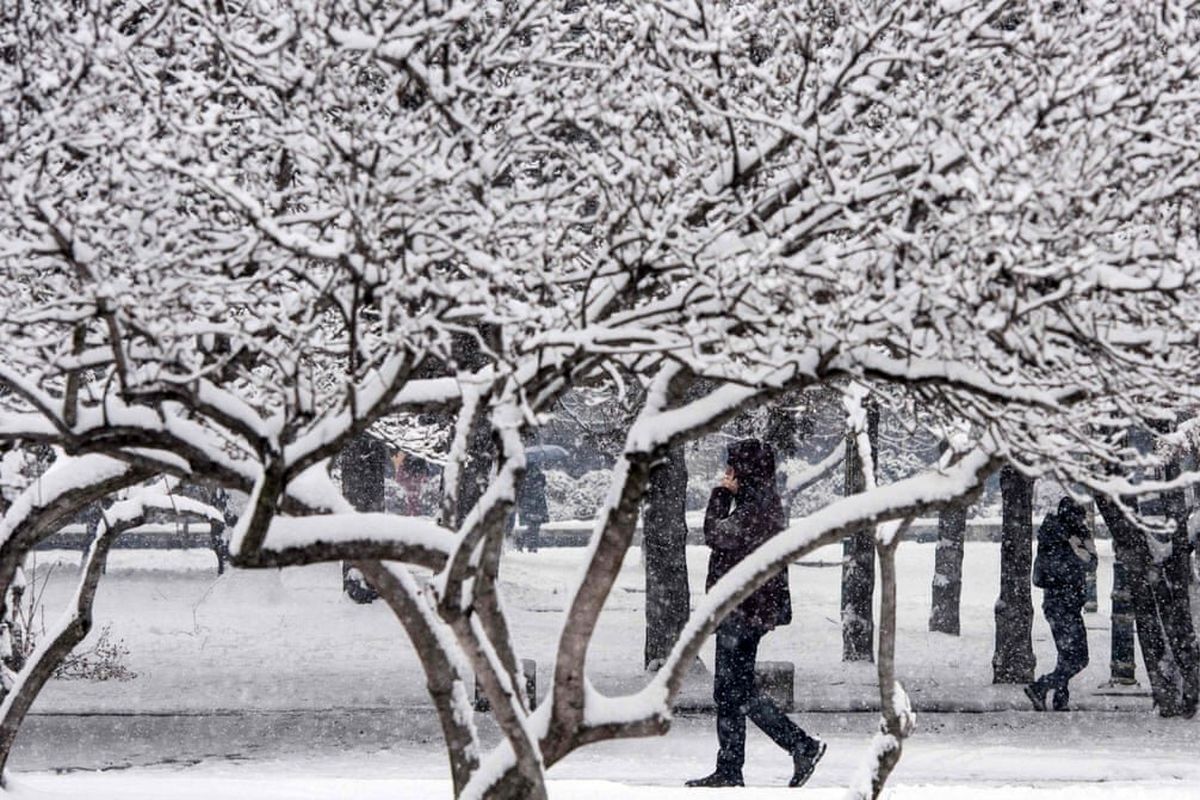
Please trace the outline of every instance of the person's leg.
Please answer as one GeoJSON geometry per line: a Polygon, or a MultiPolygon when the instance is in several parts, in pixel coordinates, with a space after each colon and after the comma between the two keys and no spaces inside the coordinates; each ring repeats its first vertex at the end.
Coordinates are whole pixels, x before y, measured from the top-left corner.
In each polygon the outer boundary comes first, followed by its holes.
{"type": "MultiPolygon", "coordinates": [[[[794,722],[768,697],[753,683],[746,707],[747,716],[769,737],[781,747],[790,752],[806,744],[811,738],[794,722]]],[[[756,662],[760,637],[754,637],[752,647],[747,644],[747,656],[751,664],[751,674],[753,679],[753,666],[756,662]]]]}
{"type": "Polygon", "coordinates": [[[510,511],[506,518],[505,533],[505,538],[509,540],[516,549],[520,550],[522,542],[520,536],[516,528],[516,512],[510,511]]]}
{"type": "Polygon", "coordinates": [[[1064,666],[1066,659],[1063,651],[1066,644],[1065,635],[1065,627],[1060,609],[1046,605],[1044,609],[1044,615],[1048,624],[1056,650],[1056,660],[1054,669],[1038,678],[1037,682],[1049,690],[1057,690],[1063,683],[1064,666]]]}
{"type": "Polygon", "coordinates": [[[1070,658],[1064,673],[1067,681],[1079,674],[1089,663],[1089,651],[1086,628],[1082,613],[1082,607],[1078,607],[1072,610],[1067,620],[1067,629],[1066,639],[1070,658]]]}
{"type": "Polygon", "coordinates": [[[1055,692],[1053,705],[1056,710],[1066,710],[1069,699],[1069,681],[1088,664],[1089,657],[1085,627],[1080,607],[1059,607],[1047,609],[1047,617],[1056,646],[1057,658],[1055,669],[1044,678],[1044,685],[1055,692]]]}
{"type": "MultiPolygon", "coordinates": [[[[1046,694],[1049,690],[1050,673],[1044,673],[1035,678],[1032,683],[1025,686],[1025,695],[1033,705],[1033,711],[1046,711],[1046,694]]],[[[1046,622],[1050,622],[1050,612],[1043,601],[1042,608],[1042,615],[1045,616],[1046,622]]],[[[1050,632],[1054,634],[1054,626],[1051,625],[1050,632]]]]}
{"type": "Polygon", "coordinates": [[[743,656],[749,664],[750,693],[745,708],[746,714],[759,728],[793,758],[794,771],[788,787],[798,787],[807,782],[825,751],[825,744],[808,734],[794,722],[768,697],[760,689],[754,681],[754,666],[756,662],[758,646],[763,633],[756,630],[754,635],[747,638],[743,656]]]}
{"type": "Polygon", "coordinates": [[[541,522],[533,522],[528,526],[527,539],[527,545],[530,552],[538,552],[541,522]]]}
{"type": "Polygon", "coordinates": [[[742,767],[744,762],[745,724],[745,706],[750,694],[753,678],[753,653],[749,662],[749,681],[746,680],[745,638],[735,621],[727,620],[717,627],[713,693],[717,714],[718,753],[716,770],[711,775],[685,782],[689,787],[721,787],[742,785],[742,767]]]}
{"type": "Polygon", "coordinates": [[[717,727],[719,747],[716,771],[740,777],[745,757],[746,712],[753,692],[754,670],[759,634],[748,630],[737,621],[727,621],[718,628],[714,684],[714,699],[717,711],[717,727]]]}

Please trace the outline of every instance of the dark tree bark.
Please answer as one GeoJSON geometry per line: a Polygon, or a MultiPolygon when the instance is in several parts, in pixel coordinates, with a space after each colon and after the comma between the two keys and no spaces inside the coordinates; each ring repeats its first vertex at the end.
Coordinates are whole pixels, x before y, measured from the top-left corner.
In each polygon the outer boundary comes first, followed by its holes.
{"type": "MultiPolygon", "coordinates": [[[[1127,519],[1115,503],[1105,497],[1097,496],[1096,502],[1112,538],[1116,556],[1124,566],[1136,625],[1137,638],[1151,686],[1153,699],[1160,712],[1170,715],[1178,712],[1180,701],[1177,691],[1177,679],[1173,666],[1167,657],[1167,646],[1153,586],[1158,582],[1159,570],[1155,567],[1144,532],[1127,519]]],[[[1124,498],[1124,502],[1136,511],[1137,506],[1135,498],[1124,498]]]]}
{"type": "MultiPolygon", "coordinates": [[[[1155,703],[1161,716],[1195,716],[1200,698],[1200,654],[1191,612],[1188,588],[1190,552],[1186,528],[1187,509],[1182,489],[1163,493],[1159,513],[1171,529],[1164,542],[1165,556],[1156,561],[1147,539],[1154,534],[1140,529],[1127,519],[1113,502],[1105,498],[1097,498],[1097,505],[1112,535],[1117,558],[1124,564],[1136,621],[1137,632],[1155,703]]],[[[1180,476],[1181,462],[1176,457],[1167,463],[1163,477],[1170,480],[1180,476]]],[[[1133,498],[1125,498],[1126,504],[1136,508],[1133,498]]],[[[1169,428],[1164,424],[1158,431],[1165,433],[1169,428]]]]}
{"type": "MultiPolygon", "coordinates": [[[[460,474],[454,519],[442,522],[455,527],[459,527],[487,489],[496,457],[497,449],[492,434],[490,422],[486,413],[480,413],[475,418],[468,437],[467,450],[468,454],[460,474]]],[[[454,335],[452,342],[452,354],[454,366],[459,370],[477,371],[486,366],[489,360],[481,347],[481,340],[497,335],[490,326],[481,325],[477,337],[466,333],[454,335]]]]}
{"type": "Polygon", "coordinates": [[[1010,465],[1001,469],[1002,515],[1001,565],[1001,590],[994,611],[996,628],[995,649],[993,659],[993,683],[1027,683],[1033,681],[1036,662],[1032,647],[1032,626],[1033,614],[1031,582],[1033,532],[1032,515],[1033,482],[1010,465]]]}
{"type": "Polygon", "coordinates": [[[932,607],[928,630],[958,636],[960,632],[960,604],[962,584],[962,569],[967,511],[965,504],[956,504],[945,507],[939,514],[938,535],[935,558],[935,570],[932,582],[932,607]]]}
{"type": "Polygon", "coordinates": [[[69,607],[64,620],[49,635],[49,641],[33,652],[30,662],[23,665],[23,672],[0,707],[0,775],[2,775],[18,733],[28,711],[44,686],[61,663],[86,636],[92,625],[92,607],[95,594],[113,540],[129,525],[111,528],[106,527],[95,536],[86,555],[73,607],[69,607]]]}
{"type": "MultiPolygon", "coordinates": [[[[391,464],[385,443],[366,433],[362,433],[352,439],[339,456],[342,474],[342,493],[358,512],[382,512],[384,508],[384,478],[391,464]]],[[[360,603],[370,603],[379,596],[348,562],[343,562],[343,588],[354,601],[360,603]]]]}
{"type": "MultiPolygon", "coordinates": [[[[1097,581],[1098,559],[1093,559],[1086,573],[1086,582],[1085,586],[1086,596],[1084,611],[1088,613],[1094,613],[1098,611],[1098,586],[1097,581]]],[[[1087,525],[1095,542],[1097,529],[1096,522],[1096,513],[1095,504],[1091,502],[1088,506],[1087,515],[1087,525]]]]}
{"type": "Polygon", "coordinates": [[[441,623],[419,594],[411,577],[406,580],[380,562],[356,562],[357,567],[378,591],[403,625],[411,640],[426,677],[426,685],[438,714],[447,747],[455,796],[459,795],[479,763],[479,747],[470,716],[460,713],[461,705],[456,701],[455,692],[465,685],[464,676],[442,640],[441,623]]]}
{"type": "Polygon", "coordinates": [[[470,436],[468,447],[469,454],[463,466],[457,499],[457,508],[454,526],[460,526],[487,489],[496,455],[496,448],[491,436],[491,428],[486,416],[482,416],[473,427],[470,436]]]}
{"type": "Polygon", "coordinates": [[[1113,582],[1111,597],[1112,609],[1111,616],[1110,683],[1118,685],[1136,685],[1135,636],[1135,614],[1125,568],[1120,559],[1114,559],[1113,582]]]}
{"type": "MultiPolygon", "coordinates": [[[[874,618],[872,605],[875,583],[875,537],[873,529],[866,528],[843,539],[841,602],[843,661],[873,661],[874,618]]],[[[866,478],[853,433],[849,433],[847,441],[845,463],[845,492],[847,496],[865,491],[866,478]]],[[[867,408],[867,425],[873,460],[877,458],[879,411],[877,405],[869,404],[867,408]]]]}
{"type": "MultiPolygon", "coordinates": [[[[1160,568],[1160,580],[1155,587],[1155,595],[1168,645],[1179,673],[1181,700],[1178,710],[1182,715],[1190,717],[1195,715],[1200,697],[1200,651],[1192,617],[1189,592],[1191,551],[1187,533],[1188,510],[1183,490],[1177,489],[1166,493],[1164,497],[1165,509],[1171,528],[1169,551],[1160,568]]],[[[1168,463],[1165,476],[1169,481],[1179,477],[1181,470],[1180,459],[1174,459],[1168,463]]]]}
{"type": "Polygon", "coordinates": [[[643,554],[645,570],[646,605],[644,666],[654,668],[666,658],[687,621],[690,611],[690,594],[686,556],[687,523],[685,515],[688,474],[682,444],[669,449],[665,458],[653,467],[650,473],[643,515],[643,554]]]}
{"type": "Polygon", "coordinates": [[[341,454],[342,483],[344,497],[360,512],[382,512],[384,508],[384,479],[390,464],[386,444],[365,432],[353,438],[341,454]]]}
{"type": "MultiPolygon", "coordinates": [[[[909,712],[907,700],[897,697],[897,691],[903,691],[895,677],[895,661],[897,590],[895,551],[900,541],[898,536],[889,543],[879,543],[880,584],[879,649],[877,672],[881,711],[880,730],[876,735],[872,748],[874,759],[866,773],[870,777],[868,782],[862,772],[847,794],[848,800],[874,800],[880,796],[889,777],[900,760],[904,741],[912,734],[915,717],[909,712]]],[[[906,530],[911,519],[903,524],[906,530]]]]}

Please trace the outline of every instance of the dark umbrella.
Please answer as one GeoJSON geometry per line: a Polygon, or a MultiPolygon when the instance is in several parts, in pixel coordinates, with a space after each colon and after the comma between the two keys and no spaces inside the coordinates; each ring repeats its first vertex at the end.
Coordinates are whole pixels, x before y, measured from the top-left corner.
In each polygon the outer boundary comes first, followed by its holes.
{"type": "Polygon", "coordinates": [[[526,463],[529,465],[545,465],[551,463],[568,459],[570,454],[565,448],[553,445],[536,445],[525,448],[525,453],[526,463]]]}

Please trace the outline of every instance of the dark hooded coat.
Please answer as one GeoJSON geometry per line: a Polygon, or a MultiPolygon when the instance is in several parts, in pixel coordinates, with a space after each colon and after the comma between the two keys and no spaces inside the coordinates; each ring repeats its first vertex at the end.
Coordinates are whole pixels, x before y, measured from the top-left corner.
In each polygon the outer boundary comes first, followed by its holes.
{"type": "Polygon", "coordinates": [[[1063,498],[1056,513],[1047,516],[1038,531],[1036,556],[1033,568],[1033,584],[1045,591],[1043,605],[1068,608],[1079,608],[1085,603],[1087,572],[1095,566],[1096,558],[1095,547],[1081,506],[1069,498],[1063,498]]]}
{"type": "MultiPolygon", "coordinates": [[[[729,447],[728,463],[734,470],[738,483],[737,496],[723,486],[715,488],[710,497],[704,523],[705,542],[712,549],[705,588],[710,589],[723,576],[767,540],[784,529],[785,519],[781,500],[775,488],[775,457],[772,449],[756,440],[742,440],[729,447]]],[[[790,623],[792,613],[786,568],[771,578],[737,607],[732,615],[764,630],[790,623]]]]}

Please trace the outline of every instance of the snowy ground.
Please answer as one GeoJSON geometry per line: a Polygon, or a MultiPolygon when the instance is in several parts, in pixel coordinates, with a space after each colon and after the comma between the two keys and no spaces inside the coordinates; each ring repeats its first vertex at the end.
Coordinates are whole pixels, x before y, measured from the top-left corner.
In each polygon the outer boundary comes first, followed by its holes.
{"type": "MultiPolygon", "coordinates": [[[[894,798],[1084,798],[1088,800],[1148,797],[1194,799],[1200,768],[1195,759],[1195,729],[1121,712],[1034,715],[1031,711],[986,714],[933,714],[922,717],[920,733],[911,740],[891,784],[894,798]]],[[[348,737],[341,751],[320,750],[321,744],[294,741],[307,730],[303,723],[288,731],[273,730],[264,751],[233,760],[213,757],[103,772],[18,775],[16,797],[136,798],[277,799],[323,798],[423,800],[451,795],[435,738],[406,742],[348,737]]],[[[605,743],[577,752],[551,770],[551,797],[560,800],[602,799],[662,800],[730,796],[726,793],[685,791],[679,783],[709,771],[714,746],[711,716],[681,716],[666,737],[642,741],[605,743]]],[[[830,743],[828,755],[800,797],[839,798],[857,771],[874,718],[867,714],[810,714],[799,718],[830,743]]],[[[787,760],[764,736],[750,733],[745,797],[784,799],[798,794],[783,787],[789,774],[787,760]]],[[[242,746],[250,736],[263,733],[260,721],[225,744],[242,746]]],[[[166,722],[153,729],[160,733],[180,732],[177,723],[166,722]]]]}
{"type": "MultiPolygon", "coordinates": [[[[383,605],[357,606],[343,597],[336,565],[274,572],[236,572],[217,578],[211,553],[117,553],[97,596],[97,630],[106,626],[130,649],[126,662],[138,678],[123,682],[52,681],[38,702],[11,762],[17,774],[16,796],[86,797],[423,798],[449,795],[436,721],[423,690],[424,680],[399,626],[383,605]]],[[[1017,687],[991,685],[992,608],[998,589],[998,545],[968,542],[965,557],[962,638],[926,632],[934,546],[908,543],[899,550],[901,589],[898,671],[923,716],[892,782],[896,798],[966,796],[1023,797],[1193,797],[1200,770],[1193,756],[1200,741],[1200,721],[1161,720],[1151,714],[1144,692],[1115,693],[1100,687],[1108,679],[1111,557],[1102,541],[1100,612],[1087,617],[1093,661],[1072,690],[1080,712],[1034,715],[1017,687]]],[[[837,569],[839,550],[829,547],[790,569],[796,622],[765,639],[761,657],[796,663],[798,722],[830,741],[830,752],[804,796],[833,797],[851,780],[875,723],[874,698],[872,667],[841,664],[837,569]]],[[[710,716],[684,712],[668,737],[647,741],[605,743],[576,753],[551,771],[555,798],[674,797],[672,786],[709,770],[716,745],[710,716]],[[598,781],[620,781],[619,791],[598,781]]],[[[501,575],[519,649],[546,674],[566,595],[584,550],[566,548],[506,555],[501,575]]],[[[594,682],[610,693],[634,688],[645,680],[641,667],[643,582],[639,551],[634,550],[605,609],[588,664],[594,682]]],[[[766,739],[752,732],[746,778],[762,789],[786,783],[788,762],[766,739]]],[[[53,571],[45,595],[51,619],[69,592],[69,567],[53,571]]],[[[1039,614],[1033,629],[1040,670],[1051,667],[1053,646],[1039,614]]],[[[706,551],[697,547],[689,554],[694,591],[701,592],[706,551]]],[[[684,705],[704,706],[709,689],[702,677],[687,688],[684,705]]]]}

